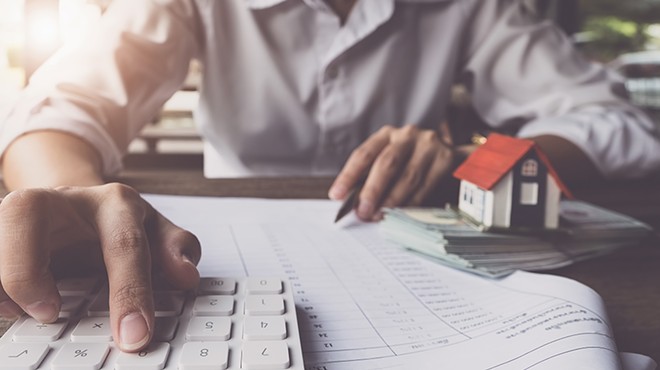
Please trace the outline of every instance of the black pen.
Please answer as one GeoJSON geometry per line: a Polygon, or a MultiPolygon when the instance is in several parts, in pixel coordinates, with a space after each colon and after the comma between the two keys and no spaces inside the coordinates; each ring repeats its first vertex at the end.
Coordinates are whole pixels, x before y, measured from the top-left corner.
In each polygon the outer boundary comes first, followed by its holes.
{"type": "Polygon", "coordinates": [[[363,187],[364,182],[360,182],[352,189],[344,201],[339,210],[337,214],[334,222],[336,223],[348,214],[352,210],[358,205],[359,201],[359,195],[363,187]]]}

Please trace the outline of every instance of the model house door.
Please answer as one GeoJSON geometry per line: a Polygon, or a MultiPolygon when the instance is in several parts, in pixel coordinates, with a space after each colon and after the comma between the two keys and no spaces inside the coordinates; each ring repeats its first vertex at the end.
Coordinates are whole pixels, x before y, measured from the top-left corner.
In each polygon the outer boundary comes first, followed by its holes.
{"type": "Polygon", "coordinates": [[[532,152],[520,161],[513,169],[514,173],[511,214],[511,227],[536,228],[540,228],[544,227],[545,221],[545,204],[547,181],[547,170],[543,164],[539,161],[534,152],[532,152]]]}

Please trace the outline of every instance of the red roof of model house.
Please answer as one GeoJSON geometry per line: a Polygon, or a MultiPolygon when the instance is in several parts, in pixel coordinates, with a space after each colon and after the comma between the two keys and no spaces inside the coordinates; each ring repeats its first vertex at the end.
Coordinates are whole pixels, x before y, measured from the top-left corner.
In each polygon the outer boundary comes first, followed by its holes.
{"type": "Polygon", "coordinates": [[[491,190],[515,165],[524,156],[531,150],[535,150],[539,158],[547,168],[548,172],[555,180],[558,186],[566,196],[572,198],[572,194],[561,180],[549,161],[547,157],[532,140],[514,138],[512,137],[493,133],[489,135],[486,143],[479,147],[458,167],[454,173],[455,177],[462,180],[468,181],[485,190],[491,190]]]}

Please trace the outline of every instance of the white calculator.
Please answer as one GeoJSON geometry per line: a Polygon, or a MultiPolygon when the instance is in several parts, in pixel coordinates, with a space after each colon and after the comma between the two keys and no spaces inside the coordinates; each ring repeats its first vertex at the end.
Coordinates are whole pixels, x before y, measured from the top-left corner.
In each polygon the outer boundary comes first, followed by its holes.
{"type": "Polygon", "coordinates": [[[304,366],[293,294],[288,281],[277,278],[208,278],[202,278],[198,289],[195,293],[163,290],[157,290],[154,294],[156,317],[154,338],[147,349],[138,353],[123,353],[113,344],[109,318],[107,287],[97,278],[64,279],[57,284],[62,298],[62,307],[59,320],[52,324],[41,324],[26,315],[18,319],[0,339],[0,370],[33,370],[37,369],[62,370],[86,369],[93,370],[161,370],[282,369],[303,370],[304,366]]]}

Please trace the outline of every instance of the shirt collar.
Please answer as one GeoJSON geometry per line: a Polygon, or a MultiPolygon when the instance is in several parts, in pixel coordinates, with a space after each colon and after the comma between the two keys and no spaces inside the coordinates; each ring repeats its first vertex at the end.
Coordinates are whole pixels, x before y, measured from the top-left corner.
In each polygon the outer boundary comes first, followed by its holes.
{"type": "MultiPolygon", "coordinates": [[[[289,0],[244,0],[247,5],[251,8],[258,9],[262,9],[274,6],[289,0]]],[[[396,0],[397,2],[414,3],[430,3],[439,2],[456,1],[454,0],[396,0]]]]}

